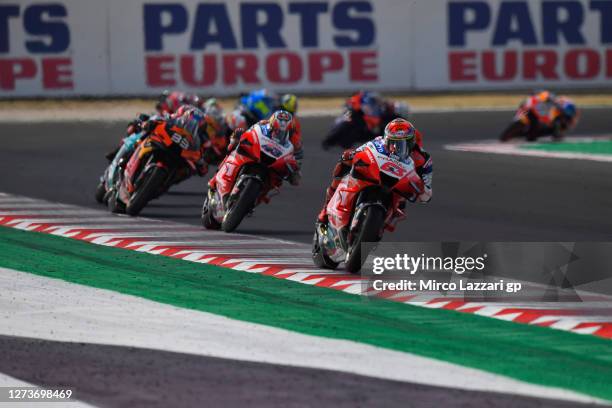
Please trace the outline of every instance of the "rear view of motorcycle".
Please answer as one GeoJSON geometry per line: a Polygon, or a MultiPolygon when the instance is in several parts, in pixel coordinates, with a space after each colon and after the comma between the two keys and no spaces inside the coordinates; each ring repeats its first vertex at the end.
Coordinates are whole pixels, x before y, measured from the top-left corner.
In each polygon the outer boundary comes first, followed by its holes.
{"type": "Polygon", "coordinates": [[[401,162],[379,152],[372,141],[356,154],[351,171],[342,180],[327,206],[328,224],[317,223],[313,239],[312,256],[314,263],[319,267],[334,269],[343,261],[348,272],[355,273],[360,270],[368,255],[363,249],[363,244],[379,242],[385,230],[394,231],[396,222],[405,217],[401,207],[404,198],[410,199],[424,190],[423,182],[416,172],[413,161],[401,162]]]}

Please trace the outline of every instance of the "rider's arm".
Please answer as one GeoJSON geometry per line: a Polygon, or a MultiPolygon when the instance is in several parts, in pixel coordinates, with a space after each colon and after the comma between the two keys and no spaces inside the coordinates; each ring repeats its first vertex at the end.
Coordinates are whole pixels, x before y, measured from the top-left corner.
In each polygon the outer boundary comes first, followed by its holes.
{"type": "Polygon", "coordinates": [[[417,166],[416,171],[423,181],[425,190],[421,194],[416,197],[416,201],[424,203],[428,202],[431,200],[433,192],[432,188],[433,174],[433,161],[430,155],[423,149],[419,148],[417,153],[421,155],[423,159],[422,165],[417,166]]]}
{"type": "Polygon", "coordinates": [[[294,126],[293,131],[291,135],[290,140],[294,147],[294,156],[300,165],[304,155],[302,140],[301,129],[301,125],[297,118],[294,118],[294,126]]]}

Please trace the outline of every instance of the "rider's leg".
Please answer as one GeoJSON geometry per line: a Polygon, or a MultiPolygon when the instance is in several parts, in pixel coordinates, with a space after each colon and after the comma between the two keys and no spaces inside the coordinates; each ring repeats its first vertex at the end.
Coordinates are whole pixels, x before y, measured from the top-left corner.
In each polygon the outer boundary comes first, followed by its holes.
{"type": "Polygon", "coordinates": [[[318,221],[323,223],[327,223],[327,206],[335,192],[342,179],[350,170],[351,166],[344,163],[341,161],[335,165],[333,172],[333,177],[332,181],[330,185],[326,191],[325,201],[323,207],[320,212],[318,216],[318,221]]]}

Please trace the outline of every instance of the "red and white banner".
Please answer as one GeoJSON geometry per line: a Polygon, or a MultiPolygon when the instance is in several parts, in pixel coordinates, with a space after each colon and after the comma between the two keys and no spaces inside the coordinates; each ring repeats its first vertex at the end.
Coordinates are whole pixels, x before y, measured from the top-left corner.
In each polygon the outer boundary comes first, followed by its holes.
{"type": "Polygon", "coordinates": [[[462,1],[430,0],[426,2],[416,2],[413,12],[417,16],[415,30],[416,35],[414,68],[416,75],[415,87],[422,90],[527,88],[541,86],[564,88],[610,87],[612,78],[612,0],[560,0],[524,1],[512,0],[462,1]]]}
{"type": "Polygon", "coordinates": [[[564,87],[607,87],[612,77],[612,0],[521,1],[517,0],[433,0],[414,2],[399,0],[365,0],[279,1],[229,0],[225,2],[154,0],[58,0],[50,3],[39,0],[4,0],[0,5],[0,97],[79,95],[135,95],[158,94],[162,89],[175,88],[206,94],[234,94],[260,87],[304,93],[347,92],[363,88],[385,91],[522,88],[539,86],[564,87]]]}

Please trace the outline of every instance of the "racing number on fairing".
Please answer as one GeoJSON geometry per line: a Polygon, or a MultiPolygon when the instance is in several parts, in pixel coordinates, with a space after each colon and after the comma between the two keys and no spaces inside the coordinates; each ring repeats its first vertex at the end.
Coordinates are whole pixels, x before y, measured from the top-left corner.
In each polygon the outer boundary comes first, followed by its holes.
{"type": "Polygon", "coordinates": [[[381,165],[381,170],[392,173],[393,174],[399,176],[397,177],[402,177],[404,174],[404,170],[402,167],[398,166],[393,163],[389,161],[387,161],[382,167],[381,165]]]}
{"type": "Polygon", "coordinates": [[[175,143],[179,145],[183,150],[187,150],[189,147],[189,142],[186,138],[181,135],[177,133],[173,133],[172,137],[171,135],[171,140],[175,143]]]}

